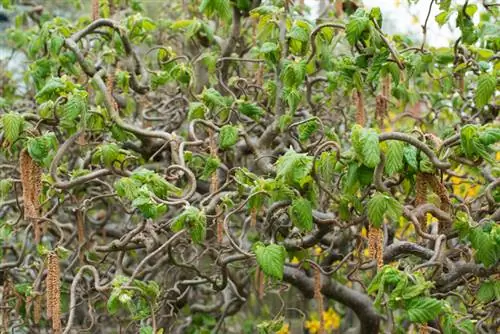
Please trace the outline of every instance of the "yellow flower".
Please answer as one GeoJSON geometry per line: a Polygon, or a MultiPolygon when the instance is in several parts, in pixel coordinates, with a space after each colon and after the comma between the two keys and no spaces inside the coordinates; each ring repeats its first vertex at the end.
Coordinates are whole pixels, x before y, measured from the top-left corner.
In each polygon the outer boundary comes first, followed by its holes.
{"type": "Polygon", "coordinates": [[[299,264],[300,262],[300,261],[295,255],[290,262],[292,264],[299,264]]]}
{"type": "Polygon", "coordinates": [[[367,236],[367,231],[365,227],[362,227],[361,234],[362,237],[366,238],[367,236]]]}
{"type": "Polygon", "coordinates": [[[327,329],[335,329],[339,328],[340,324],[340,316],[330,307],[327,311],[323,312],[323,317],[326,330],[327,329]]]}
{"type": "Polygon", "coordinates": [[[289,328],[289,324],[287,323],[286,323],[280,328],[281,329],[277,331],[276,334],[289,334],[290,332],[289,328]]]}
{"type": "Polygon", "coordinates": [[[370,253],[368,248],[366,248],[363,250],[363,254],[365,257],[369,257],[370,253]]]}
{"type": "Polygon", "coordinates": [[[311,319],[312,320],[305,321],[305,328],[308,329],[309,333],[314,334],[318,333],[320,329],[320,322],[319,320],[311,319]]]}
{"type": "Polygon", "coordinates": [[[318,246],[315,246],[314,251],[314,255],[319,256],[322,254],[322,248],[318,246]]]}

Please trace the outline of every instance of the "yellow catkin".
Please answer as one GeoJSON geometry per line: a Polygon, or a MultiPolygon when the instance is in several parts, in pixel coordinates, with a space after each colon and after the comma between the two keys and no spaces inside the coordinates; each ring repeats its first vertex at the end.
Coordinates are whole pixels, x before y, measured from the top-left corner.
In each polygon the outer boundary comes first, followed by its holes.
{"type": "Polygon", "coordinates": [[[324,309],[323,302],[323,296],[321,292],[322,281],[321,280],[321,272],[319,268],[315,266],[314,267],[314,299],[316,300],[320,321],[320,327],[318,333],[323,334],[321,333],[325,333],[325,327],[323,313],[324,309]]]}
{"type": "Polygon", "coordinates": [[[381,268],[383,265],[383,233],[381,229],[373,226],[370,226],[368,233],[369,246],[368,246],[370,258],[376,260],[377,268],[381,268]]]}
{"type": "Polygon", "coordinates": [[[92,20],[94,21],[98,19],[99,19],[99,0],[92,0],[91,8],[92,14],[92,20]]]}
{"type": "Polygon", "coordinates": [[[24,218],[33,223],[35,242],[38,243],[41,238],[41,227],[38,221],[40,214],[40,205],[39,198],[42,188],[42,168],[34,161],[26,150],[22,150],[19,159],[19,165],[22,186],[23,190],[24,218]]]}
{"type": "Polygon", "coordinates": [[[48,272],[46,280],[47,292],[47,299],[46,297],[47,305],[47,315],[49,319],[52,319],[52,330],[54,334],[59,334],[61,331],[61,324],[60,317],[61,319],[60,308],[60,274],[59,259],[55,251],[48,254],[48,272]]]}
{"type": "Polygon", "coordinates": [[[365,114],[364,105],[363,95],[361,91],[357,89],[356,89],[353,94],[353,101],[356,107],[356,116],[355,114],[356,123],[361,126],[364,127],[366,123],[366,118],[365,114]]]}

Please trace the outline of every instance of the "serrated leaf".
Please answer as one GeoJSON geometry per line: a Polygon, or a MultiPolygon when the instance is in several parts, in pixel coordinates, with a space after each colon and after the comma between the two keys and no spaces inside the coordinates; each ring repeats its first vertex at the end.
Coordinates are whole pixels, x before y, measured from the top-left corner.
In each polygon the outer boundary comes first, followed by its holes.
{"type": "Polygon", "coordinates": [[[192,239],[196,243],[200,243],[204,241],[206,236],[206,216],[204,212],[193,206],[187,206],[180,215],[175,218],[171,226],[172,231],[176,232],[182,230],[180,229],[186,228],[192,239]]]}
{"type": "Polygon", "coordinates": [[[496,77],[490,74],[484,73],[478,77],[477,81],[477,85],[475,99],[475,103],[477,108],[481,108],[487,104],[493,95],[495,91],[496,85],[496,77]]]}
{"type": "Polygon", "coordinates": [[[417,150],[414,146],[410,145],[404,147],[403,151],[404,159],[408,165],[414,169],[416,171],[418,170],[417,151],[417,150]]]}
{"type": "Polygon", "coordinates": [[[291,149],[278,159],[276,164],[277,170],[277,178],[282,180],[286,183],[290,185],[298,185],[302,179],[309,175],[312,169],[312,163],[313,157],[306,155],[308,154],[298,153],[291,149]]]}
{"type": "Polygon", "coordinates": [[[199,7],[199,11],[204,13],[208,16],[212,16],[216,14],[218,16],[224,20],[230,20],[232,16],[231,13],[231,6],[228,0],[202,0],[202,1],[199,7]]]}
{"type": "Polygon", "coordinates": [[[256,258],[257,262],[265,274],[275,278],[282,279],[283,277],[285,259],[287,254],[285,249],[282,245],[273,244],[266,246],[260,242],[255,244],[255,250],[256,258]]]}
{"type": "Polygon", "coordinates": [[[438,317],[442,310],[442,302],[436,299],[428,297],[421,297],[410,300],[407,304],[408,317],[410,321],[422,324],[435,319],[438,317]]]}
{"type": "Polygon", "coordinates": [[[319,128],[319,124],[317,120],[313,119],[311,120],[301,124],[297,127],[298,133],[298,137],[301,142],[307,141],[318,129],[319,128]]]}
{"type": "Polygon", "coordinates": [[[387,148],[386,158],[385,171],[389,177],[400,171],[404,166],[404,148],[405,146],[403,142],[399,141],[391,141],[393,140],[387,142],[388,150],[387,148]]]}
{"type": "Polygon", "coordinates": [[[238,107],[238,111],[243,114],[255,120],[259,120],[265,113],[265,111],[260,107],[254,103],[242,102],[241,102],[238,107]]]}
{"type": "Polygon", "coordinates": [[[379,164],[380,160],[380,155],[379,138],[375,130],[371,129],[365,129],[362,134],[361,137],[362,148],[363,162],[367,167],[375,168],[379,164]]]}
{"type": "Polygon", "coordinates": [[[500,284],[499,282],[493,281],[484,281],[478,290],[477,295],[478,300],[484,303],[487,303],[491,301],[497,297],[496,293],[498,289],[494,286],[500,284]]]}
{"type": "Polygon", "coordinates": [[[60,92],[64,90],[65,86],[65,83],[59,78],[51,78],[51,79],[47,81],[41,90],[37,93],[35,97],[38,103],[40,103],[45,102],[45,101],[54,99],[60,92]]]}
{"type": "Polygon", "coordinates": [[[382,224],[385,216],[392,219],[393,221],[397,221],[402,213],[403,208],[401,203],[391,196],[383,193],[377,192],[369,201],[367,206],[367,210],[368,218],[371,224],[376,227],[379,228],[382,224]]]}
{"type": "Polygon", "coordinates": [[[347,39],[351,45],[355,45],[355,44],[361,37],[363,33],[369,26],[369,18],[366,14],[364,10],[358,9],[355,14],[351,16],[345,30],[347,39]]]}
{"type": "Polygon", "coordinates": [[[313,227],[312,205],[311,202],[303,198],[299,198],[292,201],[292,204],[289,208],[289,215],[291,220],[294,225],[305,231],[311,231],[313,227]]]}
{"type": "Polygon", "coordinates": [[[201,176],[200,175],[200,179],[204,180],[208,180],[208,179],[217,169],[220,165],[220,161],[218,158],[210,157],[206,160],[205,164],[204,169],[201,176]]]}
{"type": "Polygon", "coordinates": [[[3,115],[1,119],[5,138],[9,142],[9,146],[16,141],[23,130],[24,126],[24,118],[20,114],[11,112],[3,115]]]}
{"type": "Polygon", "coordinates": [[[230,125],[224,125],[220,130],[218,139],[219,145],[219,147],[223,150],[230,148],[238,142],[238,128],[234,126],[230,125]]]}

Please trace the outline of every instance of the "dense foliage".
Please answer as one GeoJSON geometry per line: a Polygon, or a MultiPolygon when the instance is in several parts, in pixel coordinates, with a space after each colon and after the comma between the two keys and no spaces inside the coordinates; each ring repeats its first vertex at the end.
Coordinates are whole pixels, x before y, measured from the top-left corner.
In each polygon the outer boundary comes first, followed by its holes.
{"type": "Polygon", "coordinates": [[[397,35],[389,36],[382,30],[383,18],[379,8],[365,9],[351,1],[335,1],[321,9],[318,19],[313,19],[303,1],[215,0],[171,1],[102,0],[66,2],[66,10],[52,8],[51,1],[22,6],[11,0],[3,0],[4,10],[12,20],[0,36],[2,48],[12,55],[0,67],[1,164],[0,169],[0,223],[1,325],[4,332],[21,333],[138,333],[290,333],[356,333],[397,332],[485,333],[498,331],[500,232],[500,171],[497,79],[500,42],[497,4],[428,0],[429,8],[418,39],[397,35]],[[461,36],[443,49],[426,45],[427,26],[430,21],[456,26],[461,36]],[[10,73],[5,65],[18,60],[10,73]],[[440,8],[437,16],[431,15],[432,8],[440,8]]]}

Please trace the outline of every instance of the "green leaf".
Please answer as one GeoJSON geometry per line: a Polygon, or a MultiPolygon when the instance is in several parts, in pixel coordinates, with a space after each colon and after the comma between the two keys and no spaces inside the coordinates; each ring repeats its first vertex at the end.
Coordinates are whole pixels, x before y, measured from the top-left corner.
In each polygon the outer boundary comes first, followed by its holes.
{"type": "Polygon", "coordinates": [[[346,35],[347,39],[351,45],[355,45],[355,44],[361,37],[363,33],[369,26],[369,18],[364,10],[358,9],[350,18],[350,20],[346,26],[346,35]]]}
{"type": "Polygon", "coordinates": [[[64,82],[59,78],[51,78],[51,79],[47,81],[43,88],[37,93],[35,97],[38,103],[41,103],[46,101],[55,99],[55,97],[59,95],[60,92],[64,90],[66,86],[64,82]]]}
{"type": "Polygon", "coordinates": [[[206,216],[204,212],[193,206],[187,206],[182,213],[175,218],[171,226],[172,231],[177,232],[185,228],[187,229],[192,239],[196,243],[200,243],[204,241],[206,237],[206,216]]]}
{"type": "Polygon", "coordinates": [[[220,160],[211,156],[206,160],[205,164],[204,169],[201,176],[200,177],[201,180],[208,180],[208,179],[217,169],[220,165],[220,160]]]}
{"type": "Polygon", "coordinates": [[[363,163],[368,167],[375,168],[379,164],[380,160],[380,155],[379,138],[375,130],[371,129],[366,129],[361,136],[363,163]]]}
{"type": "Polygon", "coordinates": [[[208,109],[203,103],[199,102],[193,102],[189,104],[188,116],[188,120],[200,119],[204,119],[205,115],[208,110],[208,109]]]}
{"type": "Polygon", "coordinates": [[[437,318],[442,310],[442,302],[436,299],[428,297],[421,297],[410,300],[407,304],[408,317],[410,321],[418,323],[426,323],[437,318]]]}
{"type": "Polygon", "coordinates": [[[386,216],[394,221],[397,221],[401,215],[403,210],[402,204],[391,196],[383,193],[377,192],[369,201],[367,206],[367,210],[368,218],[372,225],[378,228],[382,225],[385,216],[386,216]]]}
{"type": "Polygon", "coordinates": [[[495,299],[495,298],[499,298],[498,294],[500,287],[500,282],[496,281],[484,281],[481,285],[477,293],[477,299],[483,303],[487,303],[495,299]]]}
{"type": "Polygon", "coordinates": [[[319,124],[317,120],[313,119],[311,120],[301,124],[297,127],[299,140],[303,142],[307,141],[318,129],[319,128],[319,124]]]}
{"type": "Polygon", "coordinates": [[[290,206],[288,211],[291,220],[294,225],[305,231],[312,231],[313,227],[312,205],[310,201],[301,197],[292,201],[292,205],[290,206]]]}
{"type": "Polygon", "coordinates": [[[3,179],[1,180],[0,181],[0,200],[3,200],[8,197],[9,193],[12,188],[13,183],[11,179],[3,179]]]}
{"type": "Polygon", "coordinates": [[[253,103],[241,102],[238,107],[238,111],[243,114],[255,120],[259,120],[265,113],[265,111],[260,107],[257,104],[253,103]]]}
{"type": "Polygon", "coordinates": [[[219,143],[219,147],[223,150],[230,148],[238,142],[238,128],[234,126],[230,125],[225,125],[220,129],[218,141],[219,143]]]}
{"type": "Polygon", "coordinates": [[[266,246],[262,242],[257,242],[254,247],[256,258],[258,264],[266,275],[276,278],[283,279],[284,265],[287,253],[284,247],[280,245],[273,244],[266,246]]]}
{"type": "Polygon", "coordinates": [[[337,157],[335,152],[322,152],[320,156],[316,161],[315,172],[321,177],[322,181],[328,184],[332,182],[334,177],[336,162],[337,164],[337,157]]]}
{"type": "Polygon", "coordinates": [[[140,181],[133,179],[129,177],[123,177],[114,183],[114,187],[120,197],[124,197],[130,200],[132,200],[137,197],[139,190],[142,185],[140,181]]]}
{"type": "Polygon", "coordinates": [[[231,6],[228,0],[202,0],[202,1],[199,7],[199,11],[204,13],[208,16],[212,16],[215,15],[226,21],[231,19],[232,16],[231,11],[231,6]]]}
{"type": "Polygon", "coordinates": [[[276,163],[277,171],[277,178],[282,180],[286,183],[290,185],[297,185],[308,175],[309,175],[312,169],[312,165],[313,157],[303,154],[298,153],[291,149],[289,149],[284,155],[280,157],[276,163]]]}
{"type": "Polygon", "coordinates": [[[496,86],[496,77],[490,74],[484,73],[478,77],[476,93],[475,98],[476,107],[481,108],[486,105],[494,94],[496,86]]]}
{"type": "Polygon", "coordinates": [[[448,20],[450,16],[451,13],[448,11],[444,11],[435,16],[435,21],[440,25],[438,26],[443,26],[448,20]]]}
{"type": "Polygon", "coordinates": [[[418,171],[417,151],[417,150],[414,146],[410,145],[404,147],[403,151],[404,159],[409,166],[415,171],[418,171]]]}
{"type": "Polygon", "coordinates": [[[50,41],[50,43],[49,50],[52,57],[57,57],[64,43],[64,38],[60,36],[53,36],[50,41]]]}
{"type": "Polygon", "coordinates": [[[24,126],[24,119],[21,114],[11,112],[3,115],[1,119],[5,138],[8,142],[11,146],[19,137],[23,130],[24,126]]]}
{"type": "Polygon", "coordinates": [[[396,173],[400,171],[404,166],[404,148],[405,146],[403,142],[399,141],[394,141],[392,140],[387,143],[388,148],[386,155],[385,171],[389,177],[396,173]]]}

